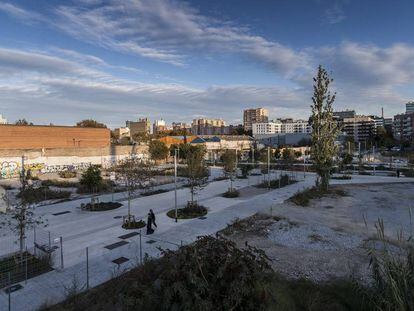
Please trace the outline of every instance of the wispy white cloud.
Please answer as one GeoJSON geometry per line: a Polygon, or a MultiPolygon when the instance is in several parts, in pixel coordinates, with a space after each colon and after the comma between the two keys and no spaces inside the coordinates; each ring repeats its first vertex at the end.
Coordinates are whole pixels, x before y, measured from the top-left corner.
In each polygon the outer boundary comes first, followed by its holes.
{"type": "Polygon", "coordinates": [[[30,24],[41,21],[45,21],[44,20],[43,16],[35,12],[30,11],[26,10],[19,6],[6,2],[0,2],[0,11],[2,11],[10,16],[11,16],[18,19],[22,22],[25,23],[30,24]]]}

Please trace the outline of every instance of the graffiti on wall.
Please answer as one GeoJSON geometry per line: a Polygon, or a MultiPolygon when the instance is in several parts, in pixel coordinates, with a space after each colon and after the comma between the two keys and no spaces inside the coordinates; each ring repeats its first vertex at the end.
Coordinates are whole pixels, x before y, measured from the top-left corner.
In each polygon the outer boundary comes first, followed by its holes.
{"type": "MultiPolygon", "coordinates": [[[[33,163],[24,165],[26,171],[37,172],[44,174],[45,173],[53,173],[67,171],[75,171],[87,169],[91,164],[90,162],[82,162],[74,164],[65,165],[67,164],[61,165],[47,165],[43,163],[33,163]]],[[[19,177],[21,170],[21,164],[15,161],[4,161],[0,163],[0,178],[7,179],[19,177]]]]}
{"type": "Polygon", "coordinates": [[[0,164],[0,177],[6,179],[11,178],[18,177],[20,173],[19,163],[14,161],[5,161],[0,164]]]}

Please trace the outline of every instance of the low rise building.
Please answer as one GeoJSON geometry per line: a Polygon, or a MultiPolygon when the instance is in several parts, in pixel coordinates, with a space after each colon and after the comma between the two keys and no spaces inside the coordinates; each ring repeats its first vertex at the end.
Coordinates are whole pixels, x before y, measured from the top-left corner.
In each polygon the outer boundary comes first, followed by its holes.
{"type": "Polygon", "coordinates": [[[150,134],[151,128],[150,120],[147,118],[141,118],[137,120],[139,121],[126,121],[126,127],[128,127],[129,128],[131,137],[132,137],[136,134],[150,134]]]}
{"type": "Polygon", "coordinates": [[[2,117],[4,116],[0,114],[0,124],[7,124],[8,123],[6,118],[2,117]]]}
{"type": "Polygon", "coordinates": [[[115,139],[121,139],[125,137],[129,138],[130,136],[130,129],[127,127],[122,127],[120,128],[115,128],[113,131],[113,132],[115,139]]]}

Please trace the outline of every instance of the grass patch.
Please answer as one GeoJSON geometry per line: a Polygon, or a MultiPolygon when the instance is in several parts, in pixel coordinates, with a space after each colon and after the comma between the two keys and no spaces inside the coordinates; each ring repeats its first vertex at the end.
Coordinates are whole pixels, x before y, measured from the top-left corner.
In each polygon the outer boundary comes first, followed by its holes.
{"type": "Polygon", "coordinates": [[[229,190],[225,192],[222,196],[226,198],[234,198],[239,197],[240,193],[236,189],[230,190],[229,188],[229,190]]]}
{"type": "Polygon", "coordinates": [[[98,202],[100,203],[96,203],[92,204],[93,203],[82,204],[81,207],[82,210],[93,211],[93,212],[106,211],[116,209],[122,206],[122,204],[117,202],[98,202]]]}
{"type": "Polygon", "coordinates": [[[30,187],[29,187],[24,190],[19,192],[17,196],[19,198],[20,198],[29,204],[36,203],[47,200],[64,199],[69,199],[71,194],[71,192],[67,191],[58,191],[52,190],[48,187],[42,186],[38,188],[30,187]]]}
{"type": "MultiPolygon", "coordinates": [[[[189,203],[186,208],[177,209],[177,218],[180,219],[190,219],[199,217],[204,216],[208,213],[207,208],[204,207],[197,204],[191,205],[189,201],[189,203]]],[[[173,209],[169,211],[167,213],[168,218],[169,217],[175,219],[175,209],[173,209]]]]}
{"type": "Polygon", "coordinates": [[[327,191],[321,190],[315,187],[312,187],[312,188],[304,190],[305,191],[298,192],[292,197],[288,201],[292,202],[297,205],[302,206],[308,206],[311,200],[316,199],[318,199],[327,196],[346,196],[346,192],[342,189],[338,188],[331,188],[327,191]]]}
{"type": "Polygon", "coordinates": [[[148,196],[164,193],[168,192],[171,190],[163,189],[159,189],[157,190],[149,191],[141,193],[141,196],[148,196]]]}
{"type": "Polygon", "coordinates": [[[10,272],[11,283],[14,284],[26,280],[26,270],[27,272],[27,278],[29,279],[47,272],[53,270],[50,259],[48,255],[44,255],[44,257],[36,257],[28,252],[23,252],[22,257],[21,257],[20,253],[15,253],[11,255],[0,260],[0,288],[8,287],[9,283],[8,277],[10,272]]]}
{"type": "Polygon", "coordinates": [[[79,183],[77,182],[61,181],[55,180],[44,180],[41,182],[42,186],[44,186],[48,187],[53,186],[63,188],[77,188],[79,185],[79,183]]]}
{"type": "Polygon", "coordinates": [[[140,229],[146,226],[146,222],[142,220],[138,220],[140,221],[135,221],[125,222],[122,226],[122,228],[127,229],[140,229]]]}

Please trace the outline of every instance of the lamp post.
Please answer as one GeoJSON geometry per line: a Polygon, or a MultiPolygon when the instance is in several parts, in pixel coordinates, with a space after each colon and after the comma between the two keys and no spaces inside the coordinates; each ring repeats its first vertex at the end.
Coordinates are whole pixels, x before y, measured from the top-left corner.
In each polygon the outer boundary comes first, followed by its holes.
{"type": "Polygon", "coordinates": [[[174,152],[174,174],[175,192],[175,222],[179,221],[178,220],[177,200],[177,155],[178,149],[175,149],[174,152]]]}

